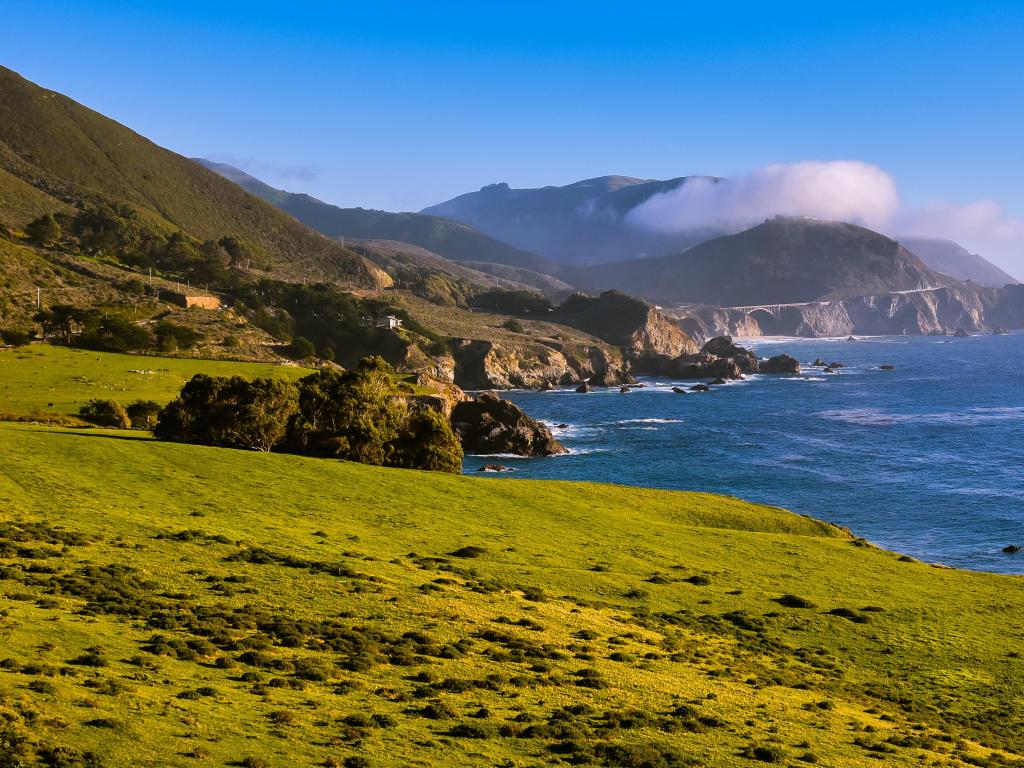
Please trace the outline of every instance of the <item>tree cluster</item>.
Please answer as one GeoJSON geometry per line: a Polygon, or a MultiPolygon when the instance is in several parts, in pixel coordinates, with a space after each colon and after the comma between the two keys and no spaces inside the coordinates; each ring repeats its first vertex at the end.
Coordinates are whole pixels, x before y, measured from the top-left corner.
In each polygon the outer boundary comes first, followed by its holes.
{"type": "Polygon", "coordinates": [[[165,352],[192,348],[201,340],[202,336],[190,328],[165,320],[159,322],[150,327],[139,325],[128,318],[124,309],[112,308],[89,308],[66,304],[58,304],[36,313],[32,318],[42,326],[44,335],[57,335],[65,344],[98,351],[117,352],[158,350],[165,352]]]}
{"type": "Polygon", "coordinates": [[[341,372],[325,368],[295,383],[267,378],[253,380],[196,375],[184,387],[179,396],[160,412],[154,432],[157,439],[263,451],[277,451],[342,459],[377,465],[455,472],[461,469],[462,449],[446,418],[435,410],[411,404],[394,380],[391,367],[380,357],[363,358],[356,370],[341,372]]]}
{"type": "Polygon", "coordinates": [[[71,214],[45,214],[25,227],[30,242],[40,247],[53,248],[63,245],[80,250],[91,255],[115,259],[124,264],[142,269],[153,268],[195,282],[221,287],[231,287],[242,282],[238,269],[261,264],[265,259],[260,249],[242,238],[230,235],[214,240],[199,241],[182,232],[175,232],[168,235],[129,204],[96,203],[71,214]]]}

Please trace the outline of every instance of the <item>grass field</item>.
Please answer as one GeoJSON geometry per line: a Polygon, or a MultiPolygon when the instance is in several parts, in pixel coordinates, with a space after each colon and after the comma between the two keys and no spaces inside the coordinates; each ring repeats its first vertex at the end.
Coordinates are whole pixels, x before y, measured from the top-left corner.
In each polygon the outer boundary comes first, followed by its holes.
{"type": "Polygon", "coordinates": [[[311,372],[306,368],[276,364],[184,359],[150,356],[114,354],[42,344],[0,351],[0,409],[24,414],[36,408],[71,415],[91,399],[110,398],[125,404],[140,399],[166,403],[176,396],[185,382],[197,373],[222,376],[240,375],[249,378],[269,376],[297,379],[311,372]]]}
{"type": "MultiPolygon", "coordinates": [[[[1024,765],[1024,630],[1019,619],[1024,583],[1021,578],[936,568],[881,550],[826,523],[725,497],[590,484],[447,476],[314,459],[156,442],[144,434],[0,423],[0,766],[410,766],[542,766],[562,764],[651,768],[751,765],[1024,765]]],[[[113,355],[40,346],[0,353],[4,409],[72,411],[92,397],[169,400],[192,373],[300,376],[305,371],[288,367],[113,355]]]]}

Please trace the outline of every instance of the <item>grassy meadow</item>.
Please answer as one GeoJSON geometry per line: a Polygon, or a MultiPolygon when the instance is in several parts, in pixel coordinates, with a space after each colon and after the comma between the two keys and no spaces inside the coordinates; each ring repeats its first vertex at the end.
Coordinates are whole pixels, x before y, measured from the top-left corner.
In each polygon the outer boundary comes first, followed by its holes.
{"type": "MultiPolygon", "coordinates": [[[[780,765],[1017,765],[1024,748],[1024,630],[1019,620],[1023,579],[933,567],[880,549],[824,522],[726,497],[591,484],[451,476],[307,458],[157,442],[140,433],[0,424],[0,765],[123,766],[522,766],[581,765],[629,767],[780,765]]],[[[130,357],[103,366],[94,353],[38,348],[0,354],[0,386],[20,408],[49,407],[69,412],[91,396],[168,399],[193,371],[220,372],[222,364],[130,357]],[[130,369],[161,371],[157,378],[135,376],[130,369]]],[[[234,372],[297,374],[295,369],[234,364],[234,372]]]]}
{"type": "Polygon", "coordinates": [[[28,413],[37,409],[64,414],[73,414],[90,399],[113,399],[124,404],[140,399],[167,403],[176,396],[185,382],[198,372],[216,376],[279,377],[296,380],[310,373],[310,369],[292,365],[191,359],[106,353],[46,344],[0,350],[0,410],[18,413],[28,413]]]}

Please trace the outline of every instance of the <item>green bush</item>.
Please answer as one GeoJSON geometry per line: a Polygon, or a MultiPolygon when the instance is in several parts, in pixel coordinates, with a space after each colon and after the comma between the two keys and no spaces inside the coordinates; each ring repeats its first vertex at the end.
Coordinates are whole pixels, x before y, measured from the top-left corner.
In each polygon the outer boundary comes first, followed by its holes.
{"type": "Polygon", "coordinates": [[[78,414],[81,419],[97,426],[119,429],[128,429],[132,428],[132,422],[126,410],[116,401],[108,399],[95,399],[80,408],[78,414]]]}
{"type": "Polygon", "coordinates": [[[15,346],[24,346],[29,344],[33,338],[30,332],[19,329],[7,328],[9,329],[0,329],[0,340],[8,344],[15,346]]]}
{"type": "Polygon", "coordinates": [[[158,402],[150,400],[142,400],[140,399],[128,405],[125,409],[131,423],[132,429],[152,430],[155,426],[157,421],[157,417],[162,407],[158,402]]]}

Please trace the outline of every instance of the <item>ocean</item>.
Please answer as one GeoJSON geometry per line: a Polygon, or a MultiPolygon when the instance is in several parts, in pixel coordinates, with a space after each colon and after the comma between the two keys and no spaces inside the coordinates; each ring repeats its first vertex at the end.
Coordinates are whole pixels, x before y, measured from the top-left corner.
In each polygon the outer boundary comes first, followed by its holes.
{"type": "Polygon", "coordinates": [[[801,361],[805,371],[799,376],[758,376],[712,388],[712,392],[677,394],[671,388],[696,383],[659,377],[642,379],[646,386],[621,395],[617,388],[580,394],[571,389],[502,393],[531,415],[547,423],[570,451],[570,455],[532,459],[467,456],[463,470],[475,474],[483,464],[498,462],[515,470],[500,477],[601,481],[631,485],[721,493],[781,507],[846,526],[876,544],[932,563],[1024,575],[1024,550],[1012,556],[1001,551],[1008,544],[1024,545],[1024,332],[1006,336],[944,337],[872,337],[855,341],[812,339],[755,339],[742,342],[763,356],[787,352],[801,361]],[[831,376],[809,365],[817,358],[846,364],[831,376]]]}

